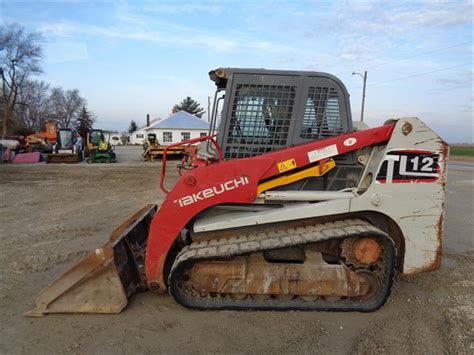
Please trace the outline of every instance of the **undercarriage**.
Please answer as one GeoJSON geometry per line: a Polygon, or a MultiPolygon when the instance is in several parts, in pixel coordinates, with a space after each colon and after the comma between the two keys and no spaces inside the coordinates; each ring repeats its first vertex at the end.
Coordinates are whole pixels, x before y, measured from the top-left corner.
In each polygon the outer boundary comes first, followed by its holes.
{"type": "Polygon", "coordinates": [[[385,233],[365,221],[354,219],[348,219],[335,222],[311,225],[302,227],[270,230],[263,232],[247,232],[243,234],[195,242],[184,248],[176,258],[168,278],[170,293],[179,303],[189,308],[208,309],[300,310],[355,311],[372,311],[383,305],[389,294],[394,274],[396,255],[393,242],[385,233]]]}

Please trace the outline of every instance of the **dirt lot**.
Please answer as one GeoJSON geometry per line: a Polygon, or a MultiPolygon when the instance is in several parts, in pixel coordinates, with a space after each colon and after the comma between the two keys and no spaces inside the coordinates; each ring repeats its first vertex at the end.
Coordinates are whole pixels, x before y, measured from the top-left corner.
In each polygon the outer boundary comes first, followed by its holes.
{"type": "Polygon", "coordinates": [[[472,163],[453,163],[449,170],[448,197],[444,260],[440,271],[420,275],[397,278],[389,301],[381,310],[368,314],[353,313],[263,312],[203,312],[184,309],[169,298],[146,293],[135,295],[124,312],[117,315],[51,315],[44,318],[26,318],[21,315],[32,306],[36,293],[90,250],[104,243],[115,226],[146,203],[161,203],[163,196],[158,187],[160,163],[145,164],[138,161],[139,149],[122,148],[117,151],[120,163],[97,165],[80,164],[75,166],[39,164],[24,166],[0,165],[0,311],[2,315],[0,326],[0,353],[224,353],[234,352],[255,353],[389,353],[452,353],[465,354],[474,352],[474,281],[472,276],[474,255],[473,237],[474,225],[473,205],[474,167],[472,163]]]}

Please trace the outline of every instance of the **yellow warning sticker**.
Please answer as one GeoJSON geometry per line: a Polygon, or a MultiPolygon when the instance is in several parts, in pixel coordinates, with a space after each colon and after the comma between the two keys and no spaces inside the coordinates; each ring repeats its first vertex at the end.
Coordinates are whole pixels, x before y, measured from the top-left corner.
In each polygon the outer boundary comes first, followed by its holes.
{"type": "Polygon", "coordinates": [[[290,159],[285,161],[284,161],[277,164],[277,165],[279,172],[285,172],[293,169],[297,167],[295,159],[290,159]]]}

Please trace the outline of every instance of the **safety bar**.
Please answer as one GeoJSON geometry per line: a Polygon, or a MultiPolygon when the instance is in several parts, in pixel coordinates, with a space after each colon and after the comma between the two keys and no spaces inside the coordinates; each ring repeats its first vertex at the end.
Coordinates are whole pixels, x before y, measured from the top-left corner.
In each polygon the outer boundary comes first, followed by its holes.
{"type": "Polygon", "coordinates": [[[162,191],[166,194],[170,193],[164,186],[164,182],[166,173],[167,153],[168,149],[179,146],[185,145],[189,145],[200,142],[210,140],[215,147],[218,153],[218,161],[222,160],[223,155],[222,154],[222,150],[220,146],[215,139],[215,135],[213,136],[209,135],[205,136],[196,138],[185,141],[180,142],[171,144],[165,147],[163,152],[162,163],[162,170],[160,180],[160,187],[162,191]]]}
{"type": "MultiPolygon", "coordinates": [[[[225,95],[218,98],[219,93],[223,91],[225,92],[225,89],[221,88],[216,90],[213,103],[211,117],[211,121],[210,121],[208,134],[209,136],[213,136],[215,134],[217,122],[218,108],[220,101],[224,99],[225,95]]],[[[209,141],[206,145],[206,152],[209,154],[214,155],[215,151],[211,150],[211,145],[209,141]]]]}

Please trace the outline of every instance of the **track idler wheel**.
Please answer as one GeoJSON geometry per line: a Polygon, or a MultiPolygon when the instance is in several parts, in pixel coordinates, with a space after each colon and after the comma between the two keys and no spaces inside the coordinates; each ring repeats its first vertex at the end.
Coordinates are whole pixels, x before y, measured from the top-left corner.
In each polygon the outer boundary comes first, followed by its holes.
{"type": "Polygon", "coordinates": [[[357,268],[365,268],[378,262],[382,254],[382,249],[378,241],[374,238],[366,237],[360,238],[349,238],[343,241],[342,246],[342,255],[346,260],[347,264],[351,264],[357,268]]]}

